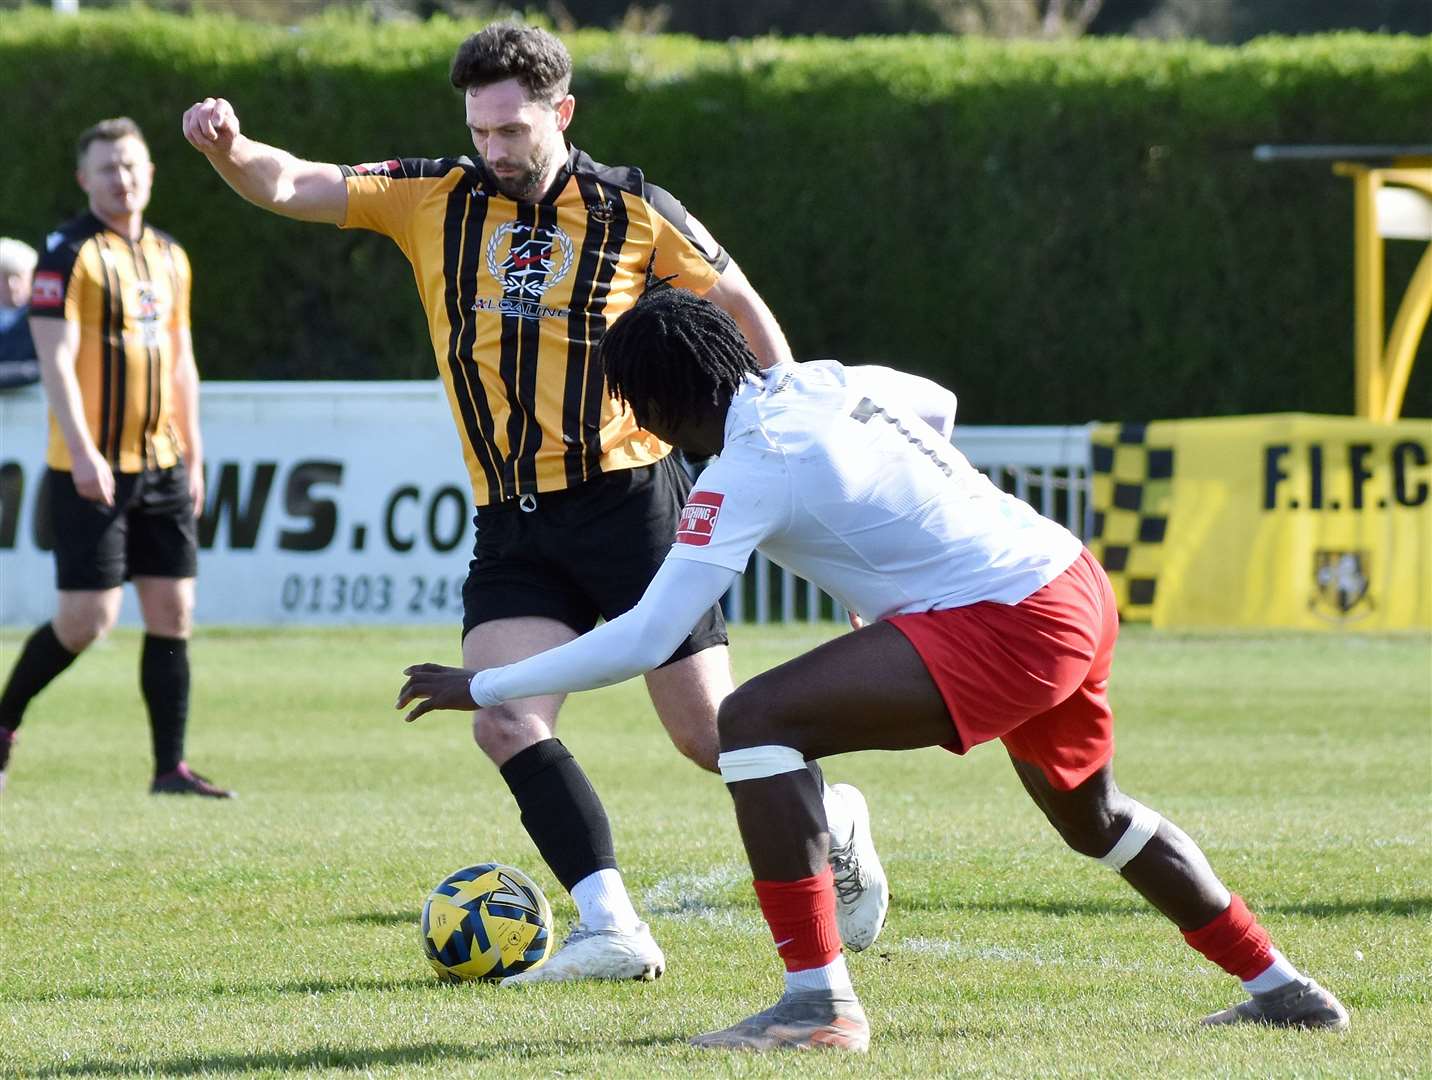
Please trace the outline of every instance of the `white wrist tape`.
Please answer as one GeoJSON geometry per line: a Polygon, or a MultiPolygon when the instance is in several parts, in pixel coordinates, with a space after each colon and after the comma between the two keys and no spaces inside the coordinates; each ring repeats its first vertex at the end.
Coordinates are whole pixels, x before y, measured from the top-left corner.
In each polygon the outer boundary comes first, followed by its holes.
{"type": "Polygon", "coordinates": [[[720,753],[718,760],[718,766],[724,782],[729,783],[740,781],[766,778],[784,773],[804,770],[807,766],[804,756],[794,748],[777,745],[764,745],[720,753]]]}
{"type": "Polygon", "coordinates": [[[1121,837],[1111,850],[1097,861],[1118,872],[1139,853],[1156,833],[1162,818],[1157,812],[1135,801],[1130,823],[1121,837]]]}

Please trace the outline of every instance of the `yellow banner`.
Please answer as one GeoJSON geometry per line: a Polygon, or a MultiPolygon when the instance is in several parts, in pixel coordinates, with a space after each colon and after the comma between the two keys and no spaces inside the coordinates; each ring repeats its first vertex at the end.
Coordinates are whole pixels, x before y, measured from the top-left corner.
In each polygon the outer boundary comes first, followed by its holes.
{"type": "Polygon", "coordinates": [[[1351,418],[1292,414],[1097,426],[1094,436],[1094,527],[1090,546],[1110,573],[1124,618],[1150,621],[1157,627],[1254,627],[1394,629],[1432,628],[1432,420],[1377,423],[1351,418]]]}

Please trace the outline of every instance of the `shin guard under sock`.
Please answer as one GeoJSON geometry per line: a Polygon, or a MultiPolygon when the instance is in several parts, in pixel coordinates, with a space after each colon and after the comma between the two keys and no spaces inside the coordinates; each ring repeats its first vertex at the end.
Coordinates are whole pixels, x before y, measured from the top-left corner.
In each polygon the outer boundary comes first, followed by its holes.
{"type": "Polygon", "coordinates": [[[47,622],[35,630],[26,641],[14,666],[0,698],[0,726],[13,731],[20,725],[24,712],[30,701],[73,662],[77,655],[66,649],[55,634],[51,623],[47,622]]]}
{"type": "Polygon", "coordinates": [[[1274,958],[1270,938],[1237,894],[1233,894],[1228,908],[1206,925],[1193,931],[1182,931],[1189,945],[1229,973],[1243,980],[1251,980],[1268,969],[1274,958]]]}
{"type": "Polygon", "coordinates": [[[190,695],[190,668],[185,639],[146,634],[143,640],[140,667],[140,685],[149,715],[156,777],[172,772],[183,759],[190,695]]]}
{"type": "Polygon", "coordinates": [[[840,954],[841,940],[836,921],[832,870],[826,865],[817,875],[791,882],[756,880],[754,884],[760,906],[787,971],[800,971],[827,966],[840,954]]]}
{"type": "Polygon", "coordinates": [[[516,754],[499,768],[518,805],[523,825],[549,868],[569,893],[577,883],[599,870],[617,867],[609,821],[594,788],[574,758],[558,739],[552,738],[538,742],[516,754]]]}

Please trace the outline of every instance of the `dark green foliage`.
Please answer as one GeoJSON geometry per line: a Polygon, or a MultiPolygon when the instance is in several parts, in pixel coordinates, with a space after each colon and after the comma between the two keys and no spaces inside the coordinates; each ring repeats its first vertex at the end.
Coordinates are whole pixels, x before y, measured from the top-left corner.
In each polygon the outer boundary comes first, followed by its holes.
{"type": "MultiPolygon", "coordinates": [[[[601,162],[636,164],[679,196],[737,258],[783,322],[797,355],[887,362],[942,379],[960,392],[964,422],[1055,422],[1293,410],[1350,412],[1352,399],[1351,185],[1323,165],[1255,165],[1248,150],[1260,142],[1427,142],[1432,94],[1432,40],[1352,35],[1262,40],[1237,48],[1111,40],[1032,44],[948,38],[758,41],[726,45],[584,32],[568,37],[577,63],[575,141],[601,162]]],[[[408,264],[386,239],[281,220],[242,204],[180,137],[179,115],[205,93],[230,97],[248,134],[313,159],[346,162],[467,152],[460,100],[447,84],[448,61],[469,27],[441,20],[417,27],[321,19],[296,32],[215,18],[181,19],[134,11],[59,19],[28,9],[0,23],[0,125],[13,152],[0,180],[0,233],[36,237],[81,206],[71,177],[73,136],[100,116],[127,112],[145,127],[159,168],[152,218],[188,246],[196,268],[195,319],[201,369],[216,378],[426,378],[434,365],[408,264]]],[[[1406,412],[1432,414],[1432,366],[1425,343],[1406,412]]],[[[1419,245],[1391,244],[1390,303],[1401,295],[1419,245]]]]}

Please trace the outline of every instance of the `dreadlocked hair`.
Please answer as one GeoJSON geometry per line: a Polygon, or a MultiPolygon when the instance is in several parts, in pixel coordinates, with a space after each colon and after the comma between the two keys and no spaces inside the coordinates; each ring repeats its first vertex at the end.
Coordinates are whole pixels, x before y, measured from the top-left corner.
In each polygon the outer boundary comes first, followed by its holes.
{"type": "Polygon", "coordinates": [[[727,405],[748,374],[759,374],[760,366],[736,323],[723,309],[689,291],[665,286],[659,282],[613,323],[599,342],[599,355],[611,394],[628,405],[640,425],[655,410],[662,418],[685,419],[727,405]]]}

